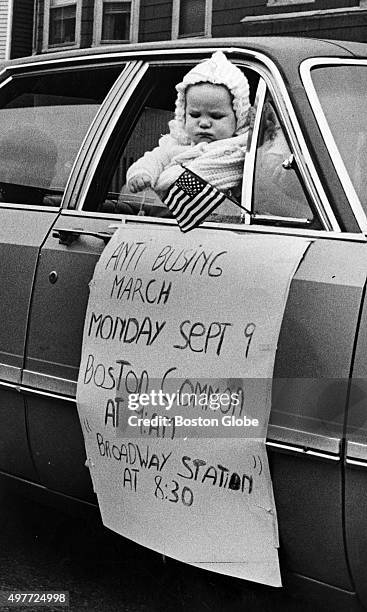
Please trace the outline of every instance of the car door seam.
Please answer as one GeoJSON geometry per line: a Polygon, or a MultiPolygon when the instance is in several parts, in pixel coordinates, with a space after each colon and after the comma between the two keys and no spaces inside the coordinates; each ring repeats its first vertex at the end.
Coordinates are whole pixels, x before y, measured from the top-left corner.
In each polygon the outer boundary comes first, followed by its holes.
{"type": "Polygon", "coordinates": [[[341,474],[342,482],[342,529],[346,563],[352,586],[355,591],[356,588],[349,558],[348,550],[348,540],[346,530],[346,462],[346,452],[347,446],[346,441],[350,398],[352,386],[352,379],[355,360],[360,327],[362,318],[364,302],[365,302],[367,286],[367,279],[365,279],[364,285],[362,291],[354,339],[351,358],[348,382],[346,397],[343,430],[343,434],[341,442],[341,453],[343,458],[341,474]]]}

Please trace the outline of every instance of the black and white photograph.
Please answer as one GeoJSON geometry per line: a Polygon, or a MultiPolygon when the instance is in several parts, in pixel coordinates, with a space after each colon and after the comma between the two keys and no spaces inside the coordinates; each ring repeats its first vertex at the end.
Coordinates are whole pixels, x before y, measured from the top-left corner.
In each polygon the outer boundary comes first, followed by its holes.
{"type": "Polygon", "coordinates": [[[0,611],[101,612],[361,612],[367,609],[367,126],[367,0],[0,0],[0,611]]]}

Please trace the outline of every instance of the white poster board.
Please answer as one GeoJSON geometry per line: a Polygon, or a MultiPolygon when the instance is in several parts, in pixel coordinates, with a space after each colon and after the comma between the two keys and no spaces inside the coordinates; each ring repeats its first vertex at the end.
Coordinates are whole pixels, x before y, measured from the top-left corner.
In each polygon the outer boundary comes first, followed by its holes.
{"type": "Polygon", "coordinates": [[[281,586],[278,556],[278,535],[276,513],[265,443],[271,400],[272,375],[279,333],[291,279],[309,243],[301,238],[195,230],[184,236],[175,229],[123,226],[116,233],[102,254],[90,285],[90,295],[85,324],[77,397],[89,466],[103,521],[107,527],[143,545],[177,559],[215,571],[275,586],[281,586]]]}

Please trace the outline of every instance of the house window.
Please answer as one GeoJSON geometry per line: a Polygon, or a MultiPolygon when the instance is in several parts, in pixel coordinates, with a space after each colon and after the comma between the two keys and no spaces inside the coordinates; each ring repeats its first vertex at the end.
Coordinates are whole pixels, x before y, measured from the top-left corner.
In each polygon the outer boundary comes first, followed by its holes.
{"type": "Polygon", "coordinates": [[[69,46],[75,47],[79,46],[80,40],[81,14],[81,0],[45,0],[44,23],[43,50],[56,47],[69,46]]]}
{"type": "Polygon", "coordinates": [[[212,6],[212,0],[173,0],[172,32],[172,38],[176,39],[180,37],[201,36],[211,36],[212,6]]]}
{"type": "Polygon", "coordinates": [[[140,0],[121,1],[101,0],[95,0],[94,27],[94,33],[93,44],[109,43],[114,42],[137,42],[138,38],[139,12],[139,8],[140,0]]]}
{"type": "Polygon", "coordinates": [[[50,9],[49,40],[49,44],[75,43],[76,23],[76,5],[69,5],[71,6],[55,7],[50,9]]]}
{"type": "Polygon", "coordinates": [[[104,2],[103,5],[102,30],[102,41],[129,40],[130,36],[130,12],[131,6],[130,2],[104,2]]]}

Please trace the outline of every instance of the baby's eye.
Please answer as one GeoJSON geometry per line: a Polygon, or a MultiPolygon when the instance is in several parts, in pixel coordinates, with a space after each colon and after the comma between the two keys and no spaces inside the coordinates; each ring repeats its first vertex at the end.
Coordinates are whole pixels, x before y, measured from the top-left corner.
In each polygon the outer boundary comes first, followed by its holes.
{"type": "Polygon", "coordinates": [[[225,117],[225,115],[221,113],[212,113],[212,115],[211,115],[213,119],[219,120],[225,117]]]}
{"type": "Polygon", "coordinates": [[[190,111],[189,114],[190,117],[194,118],[198,118],[200,115],[200,113],[196,111],[190,111]]]}

